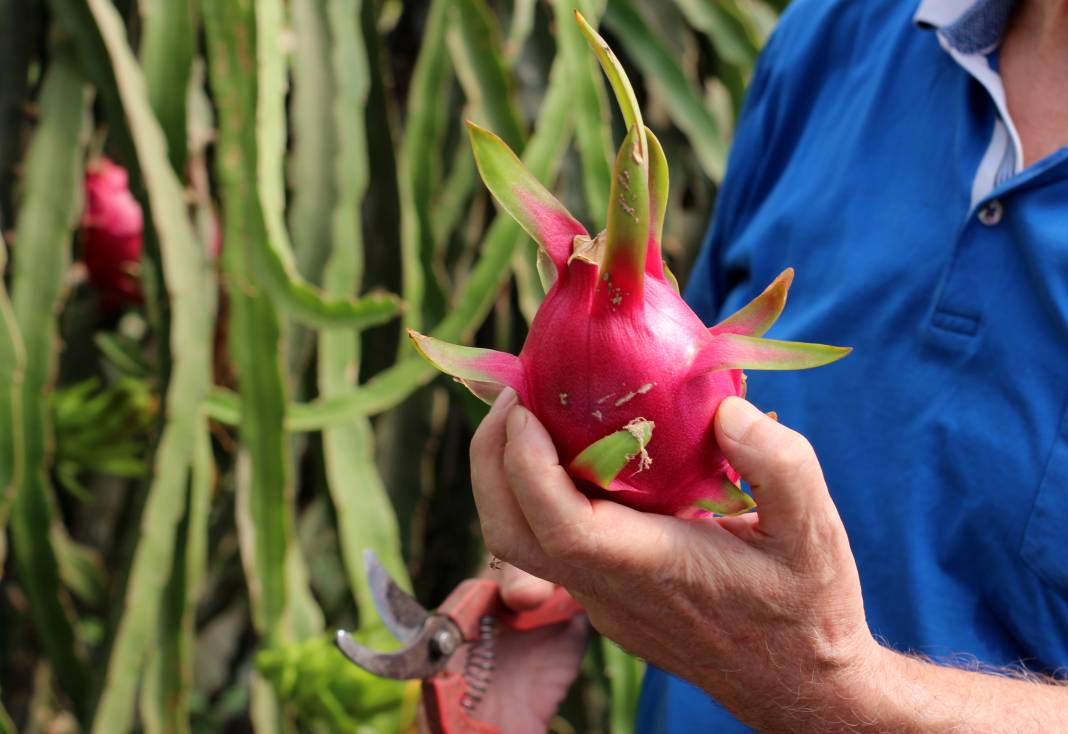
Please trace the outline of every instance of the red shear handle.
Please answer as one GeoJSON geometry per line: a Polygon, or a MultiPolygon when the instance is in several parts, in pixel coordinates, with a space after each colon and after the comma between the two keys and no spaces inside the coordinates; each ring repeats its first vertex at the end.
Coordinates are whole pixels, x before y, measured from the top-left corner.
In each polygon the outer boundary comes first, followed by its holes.
{"type": "MultiPolygon", "coordinates": [[[[488,615],[495,617],[511,629],[521,632],[567,621],[583,611],[581,607],[562,587],[557,587],[546,601],[534,609],[516,612],[506,607],[501,600],[498,583],[487,579],[473,579],[462,582],[438,609],[437,614],[446,615],[459,629],[465,641],[478,640],[481,617],[488,615]]],[[[467,681],[458,673],[444,672],[422,682],[423,709],[430,734],[502,734],[497,728],[468,714],[463,704],[467,691],[467,681]]]]}
{"type": "Polygon", "coordinates": [[[518,631],[525,631],[566,621],[585,611],[564,588],[558,586],[547,600],[534,609],[515,612],[502,617],[502,621],[510,627],[518,631]]]}
{"type": "Polygon", "coordinates": [[[581,606],[573,599],[563,587],[558,587],[546,601],[534,609],[516,612],[505,606],[501,600],[498,583],[488,579],[470,579],[461,583],[438,609],[437,613],[446,616],[457,625],[465,642],[479,639],[479,619],[485,615],[496,617],[505,625],[518,631],[525,631],[566,621],[583,611],[581,606]]]}
{"type": "Polygon", "coordinates": [[[422,704],[428,729],[431,734],[502,734],[496,727],[483,721],[476,720],[467,714],[461,702],[467,688],[464,678],[456,673],[443,673],[424,681],[422,685],[422,704]]]}

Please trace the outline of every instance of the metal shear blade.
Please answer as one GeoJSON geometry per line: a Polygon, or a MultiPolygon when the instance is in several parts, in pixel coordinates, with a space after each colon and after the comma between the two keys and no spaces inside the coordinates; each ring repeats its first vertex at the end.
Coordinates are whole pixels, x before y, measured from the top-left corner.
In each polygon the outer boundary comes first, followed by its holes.
{"type": "Polygon", "coordinates": [[[366,549],[364,559],[375,606],[383,622],[393,635],[407,646],[399,650],[386,653],[377,652],[363,646],[344,630],[338,630],[336,638],[337,647],[353,663],[379,677],[404,680],[429,678],[443,670],[450,656],[463,643],[463,636],[459,628],[446,617],[430,613],[395,583],[372,550],[366,549]]]}
{"type": "Polygon", "coordinates": [[[445,618],[433,617],[423,628],[419,635],[408,645],[400,650],[387,653],[376,652],[358,643],[345,630],[338,630],[336,637],[337,648],[353,663],[379,677],[401,680],[430,678],[443,670],[449,659],[462,642],[461,634],[454,624],[445,618]]]}
{"type": "Polygon", "coordinates": [[[364,549],[364,560],[374,603],[377,611],[384,624],[399,641],[407,643],[415,639],[430,616],[430,612],[425,609],[411,596],[397,585],[381,563],[372,549],[364,549]]]}

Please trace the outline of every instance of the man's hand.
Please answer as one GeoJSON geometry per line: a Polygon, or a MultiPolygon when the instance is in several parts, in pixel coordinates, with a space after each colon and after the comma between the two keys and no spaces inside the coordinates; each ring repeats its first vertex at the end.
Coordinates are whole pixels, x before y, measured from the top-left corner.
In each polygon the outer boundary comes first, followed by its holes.
{"type": "Polygon", "coordinates": [[[803,437],[767,417],[743,400],[727,399],[717,413],[716,437],[722,450],[752,487],[760,512],[729,519],[694,521],[641,513],[614,502],[589,499],[579,492],[560,465],[552,441],[540,423],[507,392],[501,396],[477,433],[471,447],[474,490],[486,543],[492,553],[535,575],[565,585],[586,608],[594,627],[633,653],[700,686],[750,724],[783,727],[779,717],[823,705],[823,700],[847,694],[851,677],[865,674],[878,649],[866,626],[858,578],[848,541],[811,448],[803,437]]]}
{"type": "Polygon", "coordinates": [[[1068,731],[1068,687],[949,669],[889,651],[875,642],[866,625],[857,571],[847,538],[811,446],[801,435],[775,422],[741,399],[727,398],[718,410],[715,437],[724,454],[750,485],[758,505],[756,513],[712,520],[688,520],[642,513],[610,501],[588,499],[578,491],[560,464],[550,436],[530,412],[515,404],[514,392],[504,391],[480,427],[471,445],[473,486],[485,541],[491,553],[535,575],[563,585],[585,606],[593,626],[631,652],[699,686],[746,723],[762,731],[1029,732],[1068,731]]]}

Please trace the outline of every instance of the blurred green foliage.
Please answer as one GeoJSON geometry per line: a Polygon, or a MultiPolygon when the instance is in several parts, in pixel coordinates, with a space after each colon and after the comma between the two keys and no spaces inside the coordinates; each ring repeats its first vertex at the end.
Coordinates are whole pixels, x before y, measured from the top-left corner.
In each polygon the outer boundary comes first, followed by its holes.
{"type": "MultiPolygon", "coordinates": [[[[331,629],[355,627],[369,644],[384,644],[370,601],[361,555],[368,546],[429,607],[485,563],[468,484],[466,445],[485,408],[419,358],[401,335],[414,326],[439,337],[517,352],[541,295],[532,246],[516,224],[498,213],[477,177],[462,125],[469,118],[497,132],[592,230],[604,226],[610,160],[624,126],[570,16],[576,8],[598,24],[629,70],[649,124],[663,144],[672,170],[664,252],[683,282],[704,232],[752,65],[784,1],[753,0],[0,0],[0,618],[0,730],[121,732],[294,731],[412,732],[419,686],[375,679],[348,664],[330,644],[331,629]],[[83,171],[105,156],[124,166],[145,218],[141,259],[121,265],[137,273],[142,297],[117,308],[90,284],[78,224],[85,206],[83,171]]],[[[641,664],[606,643],[591,648],[554,731],[631,732],[641,664]]]]}

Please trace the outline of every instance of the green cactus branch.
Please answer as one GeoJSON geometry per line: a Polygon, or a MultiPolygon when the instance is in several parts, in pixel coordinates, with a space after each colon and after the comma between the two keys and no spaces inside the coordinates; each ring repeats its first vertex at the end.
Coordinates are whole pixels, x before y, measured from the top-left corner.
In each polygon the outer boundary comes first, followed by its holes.
{"type": "MultiPolygon", "coordinates": [[[[334,171],[338,196],[332,218],[334,247],[325,271],[325,288],[334,295],[358,291],[364,265],[361,207],[369,180],[364,114],[370,85],[367,55],[359,25],[360,0],[330,0],[327,11],[333,33],[333,70],[338,85],[332,111],[338,134],[339,152],[334,171]]],[[[397,580],[410,587],[401,553],[397,519],[374,461],[374,436],[369,419],[362,417],[323,431],[323,449],[330,495],[338,517],[341,551],[346,572],[360,612],[369,620],[373,602],[363,559],[364,550],[371,547],[397,580]]],[[[321,332],[319,339],[319,393],[326,398],[352,390],[358,374],[360,358],[359,342],[350,335],[338,332],[321,332]]]]}
{"type": "MultiPolygon", "coordinates": [[[[399,404],[415,389],[430,382],[437,374],[424,359],[414,356],[404,359],[357,388],[343,394],[303,404],[292,405],[287,412],[286,428],[292,431],[314,431],[385,411],[399,404]]],[[[497,215],[483,241],[482,254],[449,313],[431,333],[435,338],[457,342],[466,341],[491,308],[501,284],[508,274],[514,254],[519,246],[533,246],[526,235],[508,215],[497,215]]],[[[564,152],[571,139],[571,105],[573,101],[573,88],[563,60],[557,59],[553,64],[549,85],[534,132],[522,158],[530,171],[542,181],[555,179],[564,152]]],[[[206,406],[209,416],[222,423],[236,425],[242,418],[241,400],[231,391],[216,387],[206,406]]]]}
{"type": "Polygon", "coordinates": [[[34,622],[60,684],[83,720],[90,706],[90,679],[74,633],[71,607],[60,582],[56,549],[49,541],[55,518],[49,474],[52,446],[48,401],[58,361],[54,349],[57,332],[56,315],[65,296],[65,277],[70,260],[71,232],[80,210],[80,181],[87,134],[86,118],[88,93],[69,47],[65,44],[57,47],[40,96],[41,115],[26,162],[24,194],[18,217],[12,293],[12,310],[24,343],[24,370],[17,401],[19,422],[11,426],[21,438],[21,474],[11,511],[12,548],[22,587],[27,597],[34,622]]]}
{"type": "Polygon", "coordinates": [[[403,298],[407,306],[403,326],[416,329],[427,319],[439,318],[444,309],[444,293],[438,275],[441,267],[435,242],[431,209],[432,199],[440,184],[442,147],[447,126],[446,107],[438,102],[447,97],[453,76],[447,53],[446,37],[450,0],[432,0],[427,16],[420,52],[413,73],[407,98],[407,120],[397,158],[401,214],[401,237],[400,248],[403,298]]]}
{"type": "Polygon", "coordinates": [[[0,703],[0,734],[16,734],[17,731],[14,724],[2,703],[0,703]]]}
{"type": "MultiPolygon", "coordinates": [[[[469,116],[495,132],[518,154],[522,154],[527,142],[527,132],[519,110],[513,64],[509,62],[492,13],[484,0],[464,0],[454,5],[447,38],[451,57],[467,101],[469,116]]],[[[513,260],[513,268],[520,309],[529,323],[539,306],[544,292],[537,275],[535,250],[519,248],[513,260]]],[[[466,146],[461,146],[462,153],[470,156],[466,146]]]]}
{"type": "Polygon", "coordinates": [[[534,30],[536,5],[536,0],[516,0],[513,6],[511,20],[504,43],[505,53],[510,66],[514,66],[517,58],[521,53],[524,46],[534,30]]]}
{"type": "MultiPolygon", "coordinates": [[[[215,1],[203,5],[208,42],[209,74],[219,116],[216,167],[224,202],[222,265],[230,301],[229,347],[244,404],[250,407],[241,420],[237,478],[236,519],[254,626],[267,648],[292,640],[290,584],[287,561],[292,547],[294,498],[288,448],[282,428],[286,402],[286,386],[279,349],[283,332],[274,300],[280,296],[278,279],[256,264],[267,242],[275,258],[287,247],[281,215],[284,204],[282,183],[283,107],[286,58],[277,45],[284,18],[280,2],[270,0],[251,6],[215,1]]],[[[251,716],[257,728],[270,730],[280,725],[283,715],[270,687],[255,674],[251,682],[251,716]]]]}
{"type": "Polygon", "coordinates": [[[140,47],[140,55],[151,105],[159,121],[168,145],[168,156],[174,170],[180,176],[185,173],[187,148],[186,91],[190,81],[197,42],[198,0],[146,0],[142,2],[143,30],[140,47]]]}
{"type": "MultiPolygon", "coordinates": [[[[259,197],[268,233],[275,232],[282,238],[288,238],[285,223],[285,155],[287,143],[286,110],[288,58],[284,36],[289,32],[284,0],[268,0],[257,3],[255,8],[258,79],[256,100],[257,136],[256,162],[259,178],[259,197]]],[[[285,515],[285,535],[286,635],[294,639],[304,639],[321,633],[323,624],[322,613],[309,588],[308,572],[301,548],[295,540],[296,501],[292,470],[269,477],[268,481],[283,483],[283,503],[280,510],[285,515]]],[[[284,416],[287,399],[287,383],[283,355],[275,339],[260,343],[249,358],[254,359],[273,350],[278,354],[270,367],[272,381],[277,379],[278,388],[263,396],[276,405],[276,415],[284,416]]],[[[287,438],[281,421],[276,420],[267,427],[269,439],[263,442],[265,450],[278,446],[288,468],[291,464],[287,438]]]]}
{"type": "Polygon", "coordinates": [[[22,425],[21,404],[21,386],[25,364],[25,348],[15,315],[3,280],[7,262],[7,247],[0,234],[0,579],[2,579],[6,552],[6,526],[16,489],[21,482],[24,458],[22,433],[16,428],[22,425]]]}
{"type": "MultiPolygon", "coordinates": [[[[194,696],[193,666],[196,638],[195,615],[207,562],[207,530],[212,490],[215,483],[215,468],[207,419],[201,416],[196,434],[188,499],[177,535],[172,563],[158,617],[159,642],[150,652],[140,696],[140,712],[143,726],[148,734],[162,733],[189,734],[194,696]]],[[[202,177],[206,171],[206,147],[209,141],[203,131],[211,129],[212,119],[203,88],[204,67],[196,62],[191,80],[188,111],[189,145],[184,154],[192,178],[202,177]]],[[[196,196],[194,217],[203,247],[207,248],[216,235],[214,214],[202,188],[196,196]]],[[[135,364],[135,374],[150,373],[151,365],[135,364]]],[[[106,342],[98,337],[98,345],[106,342]]]]}
{"type": "Polygon", "coordinates": [[[242,556],[247,569],[254,624],[270,646],[287,638],[284,623],[286,600],[285,557],[290,534],[287,491],[290,473],[283,436],[275,429],[284,419],[284,386],[275,346],[281,341],[280,325],[274,306],[253,268],[252,252],[266,236],[265,218],[256,188],[257,153],[261,138],[256,125],[259,110],[273,115],[269,102],[256,106],[260,92],[267,96],[266,82],[257,83],[260,76],[270,73],[258,65],[260,43],[255,9],[224,2],[205,2],[204,12],[208,41],[210,79],[218,110],[220,127],[216,163],[223,196],[224,248],[221,261],[231,304],[229,345],[244,403],[250,407],[240,424],[240,460],[245,468],[239,475],[238,517],[242,519],[242,556]]]}
{"type": "Polygon", "coordinates": [[[112,65],[104,42],[87,0],[48,0],[59,26],[76,42],[81,70],[95,89],[97,96],[102,102],[110,122],[110,137],[125,163],[130,166],[131,188],[136,190],[141,175],[137,165],[137,159],[112,65]]]}
{"type": "MultiPolygon", "coordinates": [[[[758,3],[748,3],[744,10],[737,0],[725,0],[711,4],[702,0],[675,0],[675,4],[684,15],[687,22],[707,37],[720,63],[720,79],[730,92],[734,119],[740,113],[750,75],[768,31],[754,16],[763,6],[758,3]]],[[[764,8],[774,23],[774,14],[769,8],[764,8]]]]}
{"type": "Polygon", "coordinates": [[[710,3],[699,0],[675,0],[675,3],[683,13],[690,24],[707,35],[715,47],[718,54],[727,62],[744,69],[752,68],[755,63],[764,39],[747,14],[739,8],[736,0],[726,0],[722,2],[710,3]]]}
{"type": "Polygon", "coordinates": [[[136,548],[126,592],[125,607],[110,653],[104,685],[93,723],[93,732],[125,732],[131,727],[140,670],[153,639],[164,582],[159,570],[171,568],[175,534],[184,509],[201,407],[207,395],[211,374],[211,337],[215,311],[215,278],[186,213],[184,191],[168,159],[165,138],[149,103],[144,77],[128,44],[122,19],[113,5],[105,0],[86,0],[106,48],[148,196],[151,214],[158,236],[172,316],[170,342],[173,363],[166,398],[166,420],[156,452],[154,476],[142,515],[140,539],[136,548]]]}
{"type": "MultiPolygon", "coordinates": [[[[286,536],[277,539],[278,546],[284,543],[285,623],[284,635],[293,639],[304,639],[322,632],[322,613],[308,586],[308,571],[300,546],[295,542],[296,504],[294,480],[283,421],[287,399],[287,383],[283,354],[277,346],[285,336],[279,313],[278,335],[257,342],[246,358],[247,363],[258,362],[256,367],[263,376],[255,381],[260,394],[256,398],[270,404],[273,420],[265,426],[257,425],[256,432],[267,434],[256,442],[265,455],[252,462],[262,472],[257,482],[280,485],[282,501],[275,506],[276,490],[264,493],[266,514],[282,513],[286,536]],[[282,458],[281,466],[275,457],[265,454],[275,450],[282,458]],[[262,360],[263,354],[277,354],[274,360],[262,360]]],[[[285,251],[290,252],[285,224],[285,155],[287,143],[286,99],[288,87],[288,21],[285,0],[262,0],[255,4],[256,96],[255,157],[260,205],[269,238],[285,243],[285,251]]]]}
{"type": "MultiPolygon", "coordinates": [[[[323,174],[334,165],[337,157],[337,134],[332,116],[329,112],[330,101],[335,93],[335,84],[331,60],[331,44],[325,5],[319,0],[290,0],[290,14],[293,36],[293,52],[291,58],[292,88],[290,106],[290,126],[292,141],[288,157],[289,181],[300,184],[292,186],[289,203],[288,222],[298,271],[311,282],[321,283],[323,270],[331,249],[331,213],[336,194],[335,177],[323,174]]],[[[290,374],[297,375],[303,373],[312,355],[315,335],[301,325],[293,324],[289,330],[288,363],[290,374]]],[[[299,393],[303,385],[297,380],[293,389],[299,393]]]]}
{"type": "MultiPolygon", "coordinates": [[[[268,42],[275,53],[271,55],[259,55],[261,85],[254,116],[231,118],[231,124],[241,123],[249,127],[256,120],[256,178],[264,231],[250,247],[250,255],[260,280],[272,298],[296,320],[316,327],[348,327],[361,329],[387,322],[401,313],[401,302],[395,295],[374,291],[356,299],[350,296],[328,297],[304,280],[297,270],[284,220],[284,178],[281,172],[286,141],[284,98],[286,83],[285,55],[278,35],[285,32],[282,6],[278,5],[278,26],[263,36],[256,36],[257,48],[268,42]],[[267,110],[262,105],[271,105],[273,109],[267,110]],[[267,111],[266,119],[260,116],[267,111]]],[[[262,7],[256,2],[255,14],[260,19],[271,5],[262,7]]],[[[238,63],[246,61],[236,55],[232,60],[238,63]]]]}
{"type": "Polygon", "coordinates": [[[188,499],[184,516],[178,529],[173,561],[160,612],[159,643],[150,653],[140,700],[140,711],[145,731],[151,734],[190,734],[190,700],[193,690],[193,676],[196,603],[207,561],[208,521],[215,469],[207,423],[202,417],[197,430],[188,499]]]}
{"type": "Polygon", "coordinates": [[[527,132],[519,110],[512,73],[505,59],[504,51],[497,24],[485,0],[458,0],[454,3],[447,37],[451,56],[469,103],[484,117],[486,125],[508,143],[520,155],[527,141],[527,132]]]}

